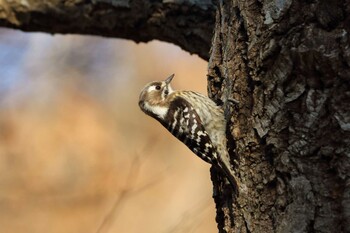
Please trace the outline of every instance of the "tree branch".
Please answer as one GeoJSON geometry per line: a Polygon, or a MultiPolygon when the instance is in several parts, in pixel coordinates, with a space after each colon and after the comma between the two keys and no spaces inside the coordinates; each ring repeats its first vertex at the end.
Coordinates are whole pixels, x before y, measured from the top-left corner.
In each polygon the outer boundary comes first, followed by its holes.
{"type": "Polygon", "coordinates": [[[161,1],[141,0],[56,0],[49,1],[41,0],[32,1],[22,0],[4,1],[0,0],[0,26],[18,29],[25,31],[39,31],[51,33],[74,34],[87,34],[130,39],[136,42],[147,42],[151,40],[156,39],[176,44],[185,50],[191,53],[197,54],[202,58],[208,60],[215,19],[215,7],[211,0],[165,0],[161,1]]]}

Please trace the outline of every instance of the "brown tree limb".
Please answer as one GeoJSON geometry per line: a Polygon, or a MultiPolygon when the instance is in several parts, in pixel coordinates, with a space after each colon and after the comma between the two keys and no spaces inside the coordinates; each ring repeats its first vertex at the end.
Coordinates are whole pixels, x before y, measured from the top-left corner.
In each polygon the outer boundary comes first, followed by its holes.
{"type": "Polygon", "coordinates": [[[135,0],[54,0],[50,1],[40,0],[33,1],[21,0],[6,1],[0,0],[0,26],[18,29],[25,31],[38,31],[52,33],[59,33],[66,34],[70,33],[79,34],[88,34],[109,37],[114,37],[130,39],[136,42],[146,42],[156,39],[176,44],[188,52],[199,55],[202,58],[208,60],[209,56],[210,43],[213,32],[215,20],[215,7],[211,0],[198,1],[196,0],[169,0],[165,1],[135,0]]]}

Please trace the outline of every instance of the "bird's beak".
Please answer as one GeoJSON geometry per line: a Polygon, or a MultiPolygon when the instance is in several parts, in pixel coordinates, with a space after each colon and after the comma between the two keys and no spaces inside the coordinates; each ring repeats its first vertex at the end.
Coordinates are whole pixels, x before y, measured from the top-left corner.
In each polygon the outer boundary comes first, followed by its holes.
{"type": "Polygon", "coordinates": [[[165,82],[168,86],[172,80],[173,79],[175,74],[173,74],[169,76],[165,81],[165,82]]]}

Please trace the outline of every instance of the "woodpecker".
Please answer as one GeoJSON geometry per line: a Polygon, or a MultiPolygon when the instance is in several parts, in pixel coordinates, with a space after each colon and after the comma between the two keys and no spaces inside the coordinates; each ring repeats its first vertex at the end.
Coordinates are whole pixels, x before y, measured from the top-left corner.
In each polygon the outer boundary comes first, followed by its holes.
{"type": "Polygon", "coordinates": [[[183,90],[173,90],[170,84],[175,74],[173,74],[163,81],[154,81],[147,84],[141,92],[139,98],[139,106],[144,113],[154,118],[158,121],[172,134],[181,141],[194,153],[203,160],[219,169],[228,179],[235,190],[237,188],[233,170],[231,168],[229,157],[226,145],[226,122],[223,109],[208,97],[196,92],[183,90]]]}

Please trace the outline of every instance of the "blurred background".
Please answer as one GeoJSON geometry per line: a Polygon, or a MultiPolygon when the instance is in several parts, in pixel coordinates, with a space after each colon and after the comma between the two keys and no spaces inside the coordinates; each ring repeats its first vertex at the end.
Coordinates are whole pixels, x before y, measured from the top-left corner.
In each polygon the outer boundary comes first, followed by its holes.
{"type": "Polygon", "coordinates": [[[130,41],[87,36],[67,35],[51,35],[39,33],[26,33],[0,28],[0,233],[7,233],[98,233],[116,232],[127,233],[173,233],[184,232],[203,233],[216,231],[214,206],[208,165],[191,153],[189,149],[171,135],[159,123],[143,114],[138,107],[138,95],[145,84],[151,81],[163,79],[174,73],[173,88],[178,89],[189,89],[198,91],[206,94],[206,81],[207,63],[197,56],[189,54],[174,45],[155,41],[147,44],[136,44],[130,41]]]}

